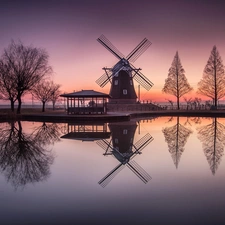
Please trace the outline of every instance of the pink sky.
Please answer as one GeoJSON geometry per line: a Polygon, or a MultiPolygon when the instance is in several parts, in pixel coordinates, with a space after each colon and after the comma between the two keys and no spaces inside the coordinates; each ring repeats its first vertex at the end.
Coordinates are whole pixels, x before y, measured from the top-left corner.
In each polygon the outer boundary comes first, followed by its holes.
{"type": "MultiPolygon", "coordinates": [[[[103,33],[125,56],[145,37],[153,43],[149,48],[134,64],[137,68],[142,68],[142,73],[155,84],[149,92],[141,87],[141,99],[156,102],[164,101],[174,97],[162,93],[162,89],[174,56],[177,50],[189,82],[194,89],[192,96],[196,97],[197,84],[202,77],[202,73],[214,44],[216,45],[222,58],[225,59],[225,23],[224,2],[219,0],[181,1],[146,1],[142,0],[136,1],[117,0],[111,1],[95,0],[91,1],[85,0],[81,1],[77,0],[53,1],[48,0],[36,2],[8,0],[4,2],[0,10],[0,28],[2,32],[0,39],[0,52],[13,40],[20,40],[26,45],[45,48],[48,52],[50,57],[50,63],[54,70],[54,82],[62,84],[62,91],[69,92],[85,89],[92,89],[103,92],[108,93],[110,87],[109,83],[105,88],[100,88],[95,82],[104,72],[101,67],[114,65],[118,60],[95,40],[103,33]]],[[[139,84],[135,83],[136,89],[139,84]]]]}

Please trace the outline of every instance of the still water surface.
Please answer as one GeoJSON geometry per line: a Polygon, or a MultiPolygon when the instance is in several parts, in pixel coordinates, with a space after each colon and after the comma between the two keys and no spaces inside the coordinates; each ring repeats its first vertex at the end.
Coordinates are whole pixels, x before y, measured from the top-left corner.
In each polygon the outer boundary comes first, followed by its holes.
{"type": "Polygon", "coordinates": [[[225,224],[225,161],[224,157],[225,137],[225,118],[197,118],[175,117],[161,117],[152,119],[148,118],[129,122],[102,124],[80,124],[27,122],[5,123],[0,123],[0,225],[27,224],[131,224],[225,224]]]}

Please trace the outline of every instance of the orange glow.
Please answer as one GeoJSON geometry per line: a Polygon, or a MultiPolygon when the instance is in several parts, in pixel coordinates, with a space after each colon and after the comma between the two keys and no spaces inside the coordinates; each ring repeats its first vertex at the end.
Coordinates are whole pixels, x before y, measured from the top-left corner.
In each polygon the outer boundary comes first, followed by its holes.
{"type": "Polygon", "coordinates": [[[30,45],[46,49],[49,54],[49,64],[53,67],[54,73],[53,79],[55,83],[61,84],[62,92],[71,92],[75,90],[90,89],[103,92],[108,93],[110,88],[109,83],[103,90],[94,82],[105,72],[101,69],[106,66],[111,67],[117,63],[118,59],[102,46],[96,40],[102,33],[111,41],[114,46],[126,56],[146,37],[153,44],[132,64],[137,68],[142,68],[141,72],[154,83],[153,88],[148,92],[141,89],[141,100],[151,100],[154,102],[161,102],[167,99],[176,99],[172,96],[166,95],[161,92],[176,51],[178,51],[185,74],[190,84],[194,89],[192,96],[196,97],[197,84],[202,77],[203,70],[208,59],[213,46],[216,45],[223,60],[225,56],[224,40],[225,40],[223,20],[224,22],[224,15],[222,2],[214,5],[212,8],[210,4],[202,7],[202,5],[165,2],[164,7],[158,2],[152,3],[148,2],[141,4],[137,1],[132,4],[126,4],[126,9],[124,12],[124,7],[117,7],[117,4],[110,5],[110,13],[108,13],[109,4],[98,4],[88,3],[81,1],[78,2],[74,1],[69,5],[65,3],[52,5],[46,6],[51,3],[39,1],[34,5],[25,7],[21,4],[11,6],[11,3],[5,4],[3,8],[5,13],[1,14],[1,30],[4,30],[4,35],[1,40],[0,50],[2,54],[4,48],[9,44],[11,39],[20,40],[26,45],[30,45]],[[208,15],[213,13],[213,20],[209,19],[208,15]],[[125,13],[135,11],[135,13],[125,13]],[[216,32],[209,32],[211,30],[216,32]]]}

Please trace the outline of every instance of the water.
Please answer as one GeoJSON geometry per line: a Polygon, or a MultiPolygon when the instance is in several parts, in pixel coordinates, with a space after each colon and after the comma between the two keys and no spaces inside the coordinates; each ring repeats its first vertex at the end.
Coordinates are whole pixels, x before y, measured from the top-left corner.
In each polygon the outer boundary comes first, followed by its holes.
{"type": "Polygon", "coordinates": [[[225,224],[224,212],[225,204],[225,162],[224,158],[225,134],[225,118],[207,118],[161,117],[159,118],[119,123],[101,124],[82,124],[22,122],[13,124],[7,123],[0,124],[0,194],[0,212],[1,224],[95,224],[215,224],[225,224]]]}

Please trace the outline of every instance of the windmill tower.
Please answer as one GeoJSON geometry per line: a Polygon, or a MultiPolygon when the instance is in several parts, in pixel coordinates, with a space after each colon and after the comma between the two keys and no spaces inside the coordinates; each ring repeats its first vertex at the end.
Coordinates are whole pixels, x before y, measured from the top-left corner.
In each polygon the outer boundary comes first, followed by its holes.
{"type": "Polygon", "coordinates": [[[134,144],[133,142],[134,136],[137,126],[135,121],[128,121],[130,122],[125,122],[117,124],[118,123],[109,124],[110,131],[112,132],[112,139],[109,141],[105,139],[99,140],[96,143],[105,150],[104,156],[113,155],[120,163],[113,169],[104,177],[98,183],[103,187],[105,187],[123,168],[127,167],[141,180],[146,184],[152,177],[139,165],[132,159],[136,156],[142,153],[141,151],[153,140],[153,137],[148,133],[144,136],[138,141],[134,144]]]}
{"type": "Polygon", "coordinates": [[[136,103],[137,97],[134,87],[133,80],[134,79],[143,87],[148,91],[154,84],[145,76],[140,72],[141,68],[135,68],[131,63],[135,62],[140,55],[146,51],[151,44],[149,40],[145,38],[125,57],[103,34],[96,40],[99,42],[116,57],[119,61],[111,68],[104,67],[105,72],[96,82],[99,86],[103,87],[109,82],[111,83],[110,94],[111,98],[108,103],[136,103]]]}

